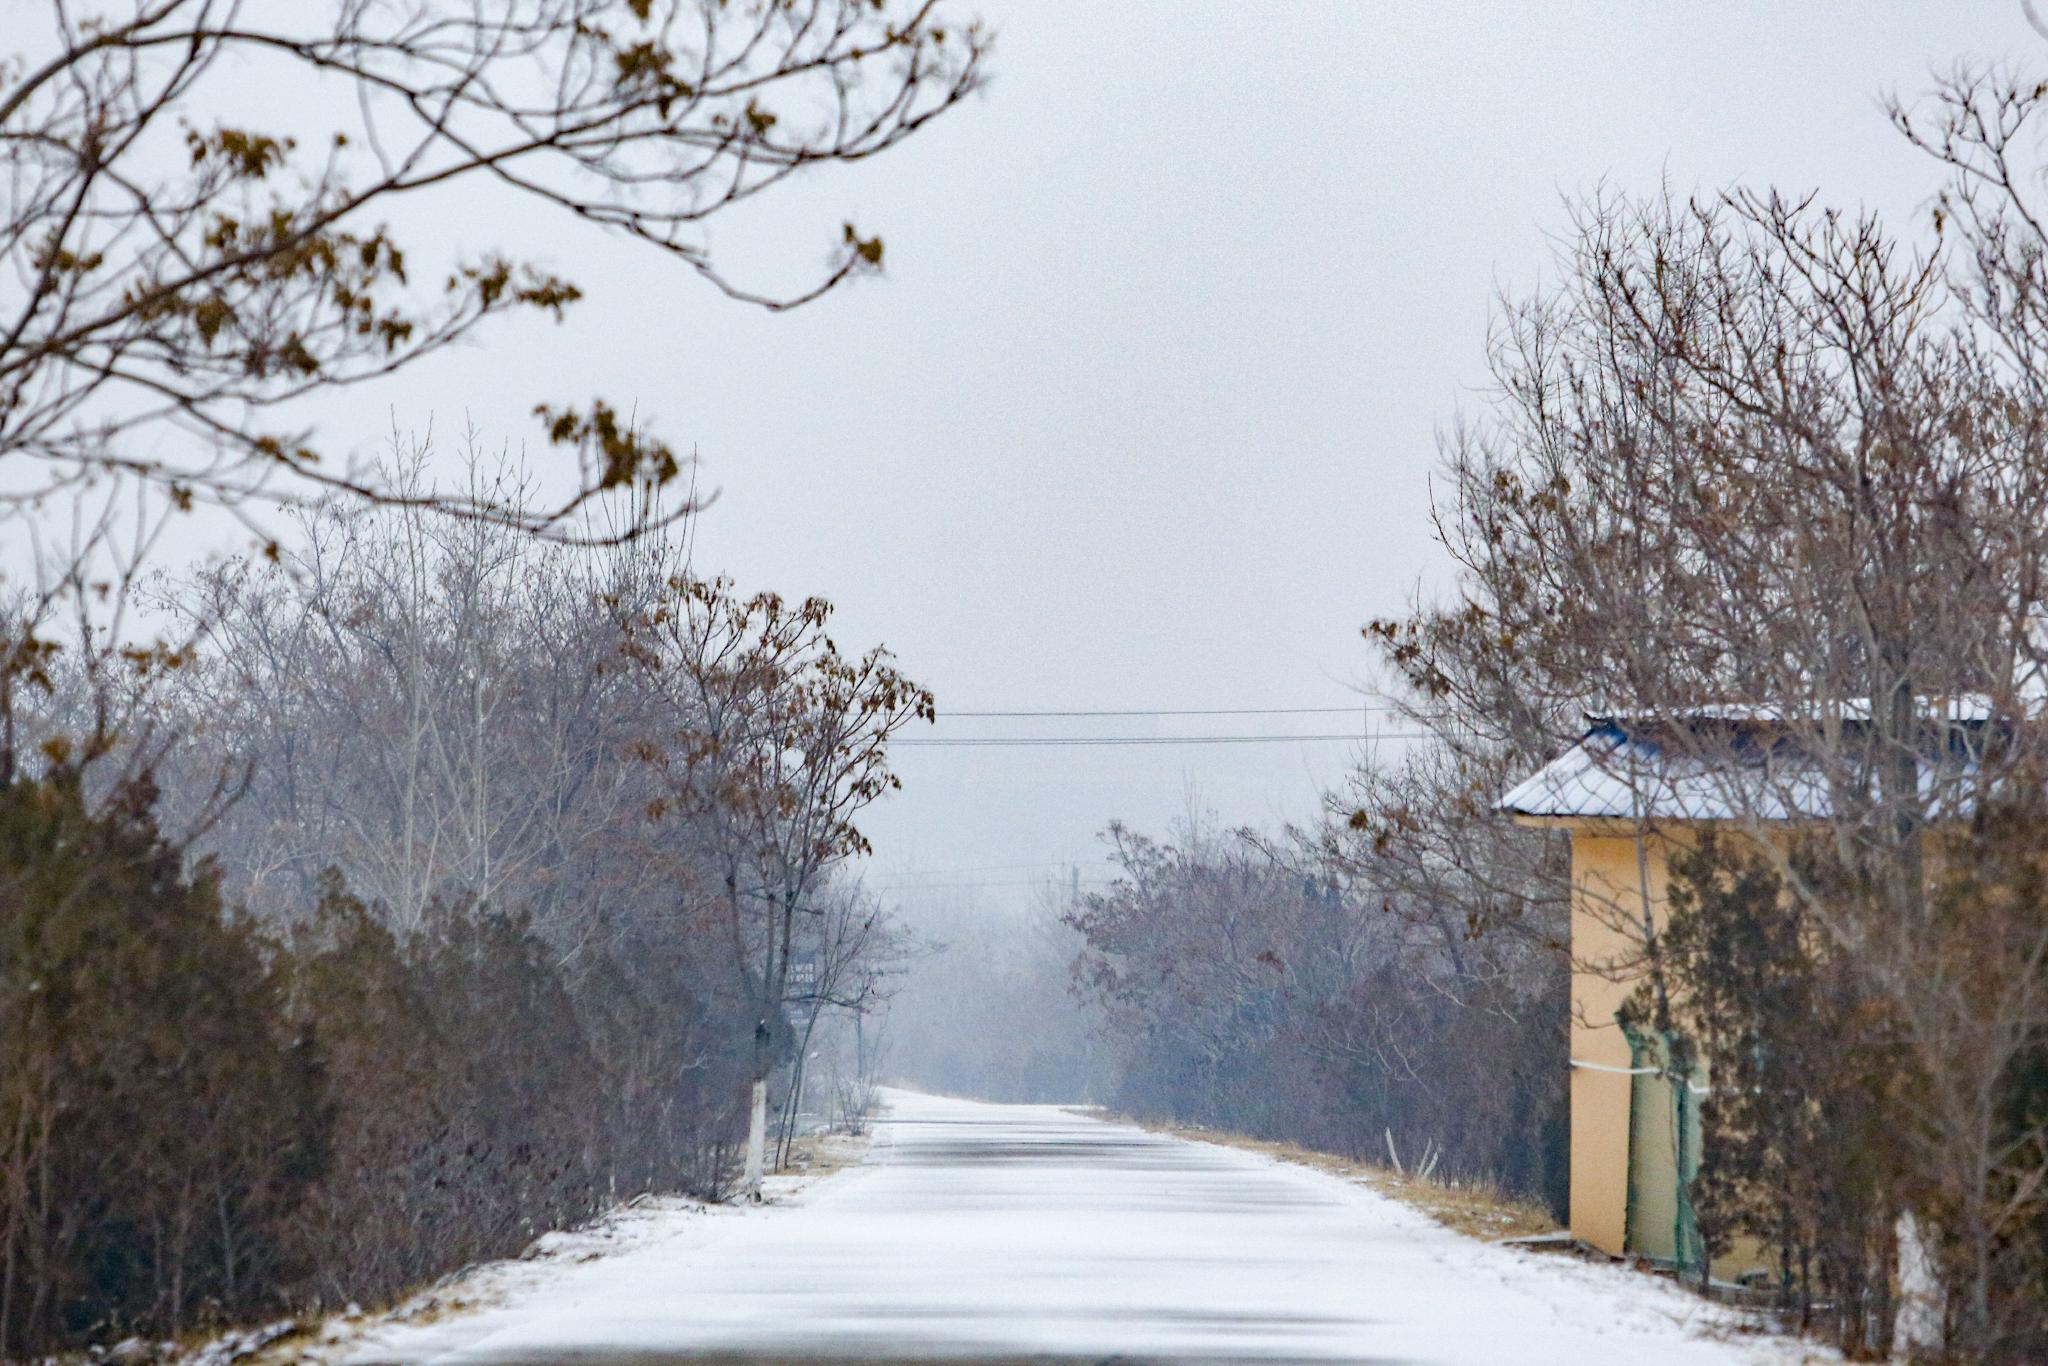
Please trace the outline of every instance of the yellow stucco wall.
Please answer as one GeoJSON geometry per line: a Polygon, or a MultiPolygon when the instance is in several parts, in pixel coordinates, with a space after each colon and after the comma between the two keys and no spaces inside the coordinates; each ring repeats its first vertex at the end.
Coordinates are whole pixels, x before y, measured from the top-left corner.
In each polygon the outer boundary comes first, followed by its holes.
{"type": "MultiPolygon", "coordinates": [[[[1570,1227],[1575,1237],[1614,1255],[1629,1251],[1667,1259],[1676,1253],[1678,1147],[1670,1081],[1574,1067],[1571,1078],[1570,1227]]],[[[1640,983],[1645,909],[1658,930],[1665,924],[1671,849],[1689,844],[1695,832],[1682,826],[1641,838],[1615,828],[1583,825],[1572,829],[1573,873],[1571,1058],[1601,1067],[1628,1068],[1635,1060],[1615,1014],[1640,983]]],[[[1747,1238],[1714,1263],[1717,1273],[1733,1274],[1768,1265],[1766,1250],[1747,1238]]],[[[1696,1056],[1691,1082],[1704,1090],[1710,1082],[1711,1058],[1696,1056]]],[[[1674,1001],[1674,1012],[1683,1019],[1684,1001],[1674,1001]]]]}
{"type": "MultiPolygon", "coordinates": [[[[1639,981],[1644,905],[1660,924],[1669,880],[1666,844],[1654,834],[1639,843],[1632,835],[1573,832],[1572,1004],[1571,1057],[1577,1064],[1571,1075],[1570,1228],[1575,1237],[1616,1256],[1629,1249],[1632,1078],[1620,1071],[1632,1064],[1630,1046],[1615,1016],[1639,981]]],[[[1646,1195],[1661,1184],[1668,1204],[1673,1182],[1645,1181],[1646,1195]]],[[[1640,1143],[1642,1157],[1654,1163],[1658,1144],[1640,1143]]]]}

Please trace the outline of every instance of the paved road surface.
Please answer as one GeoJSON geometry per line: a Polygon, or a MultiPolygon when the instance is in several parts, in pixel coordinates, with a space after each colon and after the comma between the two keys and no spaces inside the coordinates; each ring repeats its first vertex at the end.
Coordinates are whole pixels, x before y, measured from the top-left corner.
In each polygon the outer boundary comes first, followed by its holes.
{"type": "Polygon", "coordinates": [[[1705,1337],[1715,1313],[1642,1275],[1479,1245],[1344,1180],[1232,1150],[1175,1140],[1047,1107],[996,1106],[896,1092],[867,1162],[763,1211],[706,1217],[626,1253],[580,1265],[504,1305],[423,1328],[389,1331],[357,1359],[499,1366],[549,1362],[928,1360],[1107,1361],[1333,1361],[1685,1366],[1794,1359],[1782,1344],[1705,1337]]]}

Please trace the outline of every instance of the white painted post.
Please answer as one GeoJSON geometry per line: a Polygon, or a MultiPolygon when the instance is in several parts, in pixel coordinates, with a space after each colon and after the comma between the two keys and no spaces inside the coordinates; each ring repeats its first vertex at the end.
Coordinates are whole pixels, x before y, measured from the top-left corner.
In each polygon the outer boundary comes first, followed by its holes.
{"type": "Polygon", "coordinates": [[[744,1183],[746,1198],[758,1203],[761,1199],[765,1151],[767,1098],[768,1083],[766,1078],[760,1078],[753,1083],[744,1183]]]}
{"type": "Polygon", "coordinates": [[[1894,1324],[1894,1355],[1903,1358],[1938,1350],[1943,1346],[1944,1302],[1945,1298],[1933,1252],[1913,1212],[1900,1214],[1895,1229],[1898,1269],[1899,1301],[1894,1324]]]}

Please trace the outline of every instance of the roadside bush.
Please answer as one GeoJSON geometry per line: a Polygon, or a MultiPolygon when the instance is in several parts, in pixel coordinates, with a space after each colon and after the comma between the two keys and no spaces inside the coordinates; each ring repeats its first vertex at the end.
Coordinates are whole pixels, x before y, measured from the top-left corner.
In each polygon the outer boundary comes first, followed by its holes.
{"type": "MultiPolygon", "coordinates": [[[[1747,1238],[1777,1258],[1777,1292],[1803,1328],[1823,1326],[1852,1358],[1888,1352],[1895,1313],[1893,1227],[1905,1207],[1904,1175],[1895,1136],[1916,1075],[1893,1017],[1876,1001],[1800,900],[1786,895],[1776,871],[1710,837],[1674,857],[1670,919],[1658,943],[1664,979],[1683,995],[1683,1018],[1713,1067],[1711,1102],[1704,1106],[1702,1157],[1688,1192],[1708,1254],[1722,1257],[1747,1238]]],[[[1646,982],[1623,1011],[1626,1023],[1645,1034],[1673,1027],[1659,1018],[1655,988],[1646,982]]],[[[1816,884],[1833,878],[1807,867],[1816,884]]]]}
{"type": "Polygon", "coordinates": [[[294,1014],[321,1043],[333,1158],[326,1177],[309,1192],[293,1228],[310,1274],[299,1295],[317,1303],[384,1299],[452,1267],[516,1253],[539,1233],[590,1217],[614,1200],[652,1190],[718,1195],[729,1179],[737,1136],[740,1050],[713,1048],[689,994],[653,991],[608,959],[575,989],[554,953],[520,919],[470,905],[436,908],[423,931],[401,940],[331,874],[318,912],[294,939],[294,1014]]]}
{"type": "Polygon", "coordinates": [[[1432,1153],[1438,1175],[1487,1181],[1563,1212],[1568,1200],[1568,1093],[1559,1079],[1567,1075],[1566,964],[1556,959],[1532,963],[1521,978],[1464,980],[1414,956],[1398,955],[1371,966],[1343,995],[1317,1008],[1312,1026],[1314,1072],[1322,1079],[1319,1146],[1380,1161],[1391,1133],[1405,1164],[1432,1153]]]}
{"type": "MultiPolygon", "coordinates": [[[[1878,1359],[1943,1341],[1953,1358],[2002,1362],[2041,1361],[2048,1336],[2040,1292],[2048,1262],[2048,1205],[2037,1175],[2048,1136],[2040,1005],[2048,988],[2037,946],[2048,942],[2048,862],[2040,852],[2047,821],[2033,799],[1988,805],[1952,838],[1930,884],[1927,915],[1898,931],[1919,937],[1921,973],[1955,983],[1939,1009],[1906,1010],[1870,975],[1866,944],[1847,945],[1827,931],[1814,907],[1874,894],[1817,842],[1792,850],[1789,866],[1806,895],[1791,895],[1779,869],[1739,843],[1709,837],[1674,858],[1670,919],[1659,943],[1659,968],[1680,1003],[1673,1014],[1713,1067],[1701,1162],[1689,1192],[1707,1250],[1720,1256],[1747,1239],[1775,1261],[1775,1290],[1788,1317],[1834,1341],[1850,1359],[1878,1359]],[[1960,1110],[1985,1126],[1996,1161],[1986,1168],[1971,1161],[1982,1140],[1943,1123],[1960,1110]],[[1954,1102],[1954,1091],[1975,1087],[1973,1110],[1954,1102]],[[1916,1342],[1894,1338],[1900,1321],[1914,1322],[1916,1342]]],[[[1625,1018],[1640,1030],[1667,1028],[1648,982],[1632,998],[1625,1018]]]]}
{"type": "Polygon", "coordinates": [[[407,1199],[414,1191],[432,1195],[438,1177],[434,1136],[445,1126],[442,1080],[447,1068],[446,1046],[432,1027],[422,983],[394,936],[332,878],[316,916],[293,940],[292,1009],[318,1036],[323,1059],[331,1157],[327,1177],[310,1191],[293,1218],[293,1237],[308,1253],[307,1288],[314,1298],[338,1301],[357,1296],[375,1300],[431,1272],[438,1260],[427,1249],[439,1239],[432,1225],[442,1201],[407,1199]]]}
{"type": "Polygon", "coordinates": [[[277,977],[250,927],[223,915],[212,870],[203,865],[190,879],[154,827],[148,783],[126,785],[96,813],[88,810],[75,775],[62,771],[44,781],[16,781],[0,791],[0,1356],[49,1348],[95,1335],[174,1326],[251,1312],[296,1270],[286,1221],[326,1162],[318,1062],[283,1010],[277,977]]]}
{"type": "Polygon", "coordinates": [[[601,1111],[594,1118],[606,1140],[599,1153],[599,1170],[607,1194],[617,1197],[647,1190],[677,1190],[708,1199],[725,1198],[737,1171],[747,1118],[742,1101],[751,1082],[751,1019],[725,980],[707,971],[667,936],[640,933],[591,955],[570,984],[602,1079],[601,1111]]]}
{"type": "Polygon", "coordinates": [[[522,923],[463,907],[435,915],[432,929],[402,945],[332,879],[318,914],[299,942],[295,1012],[323,1046],[334,1159],[327,1178],[312,1191],[296,1224],[316,1299],[383,1298],[451,1266],[516,1252],[537,1233],[593,1214],[600,1198],[593,1151],[601,1080],[561,978],[522,923]]]}
{"type": "Polygon", "coordinates": [[[295,1308],[384,1299],[476,1260],[515,1254],[540,1232],[591,1217],[612,1200],[652,1190],[719,1194],[729,1183],[741,1131],[746,1046],[713,1027],[721,1008],[679,949],[594,958],[577,974],[519,918],[471,904],[436,906],[420,930],[401,937],[330,874],[317,909],[280,942],[224,911],[210,866],[189,873],[153,824],[153,788],[132,783],[93,812],[69,775],[0,790],[0,1360],[136,1333],[158,1336],[295,1308]]]}

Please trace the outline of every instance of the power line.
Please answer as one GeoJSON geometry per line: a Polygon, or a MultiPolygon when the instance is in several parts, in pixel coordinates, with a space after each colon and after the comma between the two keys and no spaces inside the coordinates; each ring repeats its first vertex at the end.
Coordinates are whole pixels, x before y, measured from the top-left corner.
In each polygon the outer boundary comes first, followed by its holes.
{"type": "Polygon", "coordinates": [[[1357,714],[1361,712],[1381,712],[1399,710],[1389,705],[1356,705],[1341,707],[1277,707],[1273,708],[1147,709],[1057,709],[969,710],[941,708],[939,718],[1042,718],[1122,717],[1310,715],[1357,714]]]}
{"type": "Polygon", "coordinates": [[[1077,860],[1039,860],[985,865],[951,866],[932,868],[911,868],[902,873],[903,877],[944,877],[995,872],[1056,872],[1063,878],[1069,868],[1093,865],[1101,860],[1093,858],[1077,860]]]}
{"type": "Polygon", "coordinates": [[[889,742],[891,748],[906,746],[927,747],[1064,747],[1247,744],[1390,740],[1415,740],[1431,738],[1426,732],[1340,733],[1308,734],[1202,736],[1193,735],[1088,737],[1084,736],[1032,737],[970,737],[948,738],[898,737],[889,742]]]}
{"type": "Polygon", "coordinates": [[[1099,887],[1113,885],[1114,878],[1083,878],[1076,881],[1065,877],[1049,877],[1037,880],[986,880],[955,882],[916,882],[884,884],[871,889],[878,892],[906,892],[1000,888],[1050,888],[1056,890],[1075,885],[1083,887],[1099,887]]]}

